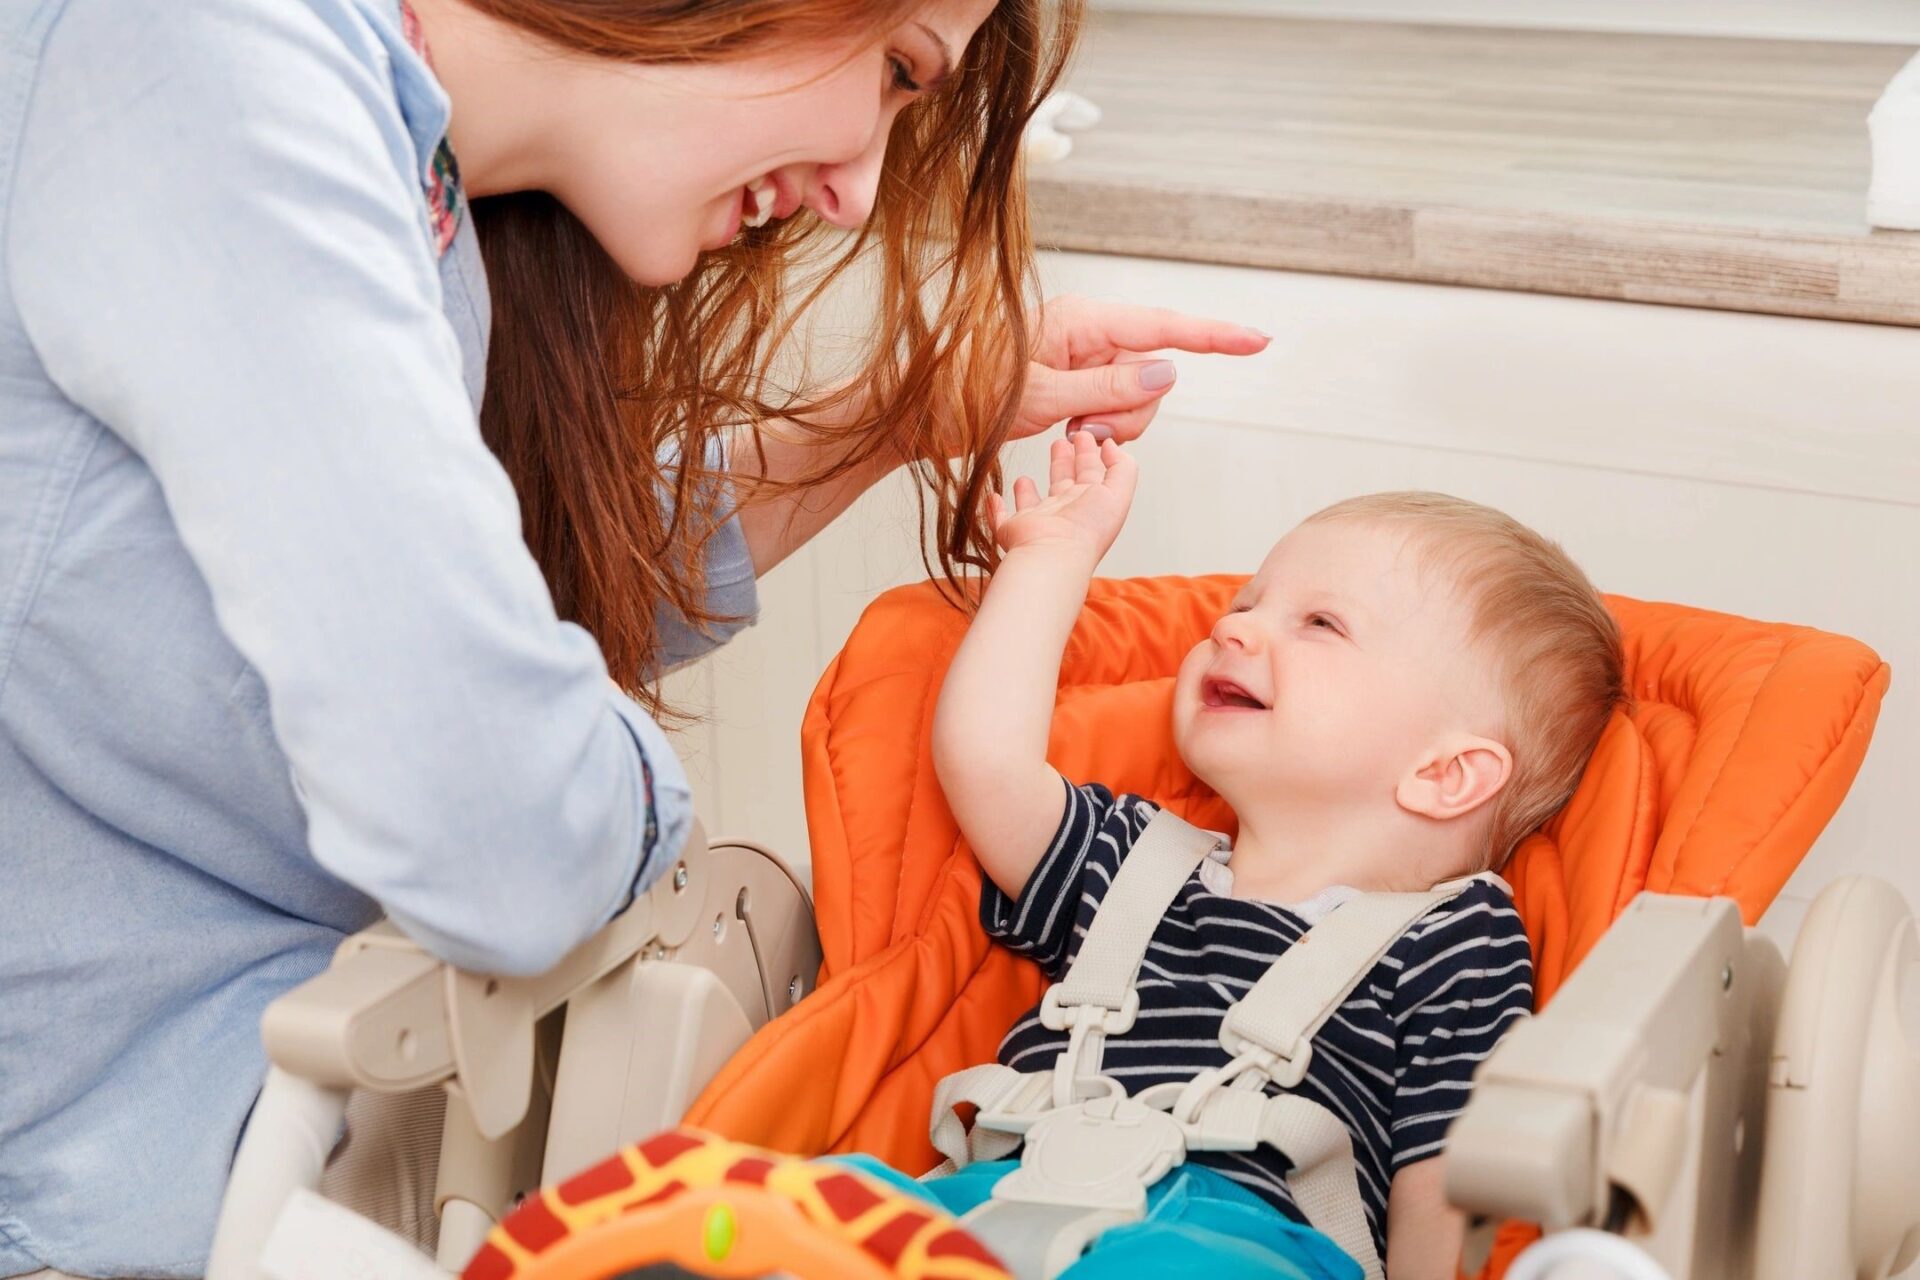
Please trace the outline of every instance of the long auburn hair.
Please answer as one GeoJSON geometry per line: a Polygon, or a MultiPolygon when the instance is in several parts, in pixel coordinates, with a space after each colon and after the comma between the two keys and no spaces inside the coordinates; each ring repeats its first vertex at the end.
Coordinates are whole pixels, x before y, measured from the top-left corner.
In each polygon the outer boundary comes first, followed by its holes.
{"type": "MultiPolygon", "coordinates": [[[[656,713],[668,713],[656,688],[657,610],[671,607],[698,626],[723,622],[704,607],[704,555],[725,486],[708,456],[715,435],[734,425],[781,417],[840,446],[836,463],[813,482],[896,455],[917,469],[922,520],[937,512],[923,559],[949,577],[990,564],[995,552],[979,499],[1000,480],[996,458],[1016,411],[1030,344],[1025,314],[1036,293],[1019,142],[1026,121],[1058,78],[1078,27],[1082,0],[999,0],[946,85],[896,118],[871,218],[850,237],[809,216],[749,231],[726,250],[705,254],[687,279],[658,289],[632,284],[576,218],[544,192],[488,197],[472,205],[495,302],[482,431],[518,489],[524,532],[561,614],[595,634],[614,677],[656,713]],[[827,389],[780,390],[773,370],[798,343],[800,317],[855,266],[876,306],[855,373],[827,389]]],[[[708,61],[746,54],[770,43],[884,32],[925,0],[466,0],[475,8],[567,51],[637,63],[708,61]]]]}

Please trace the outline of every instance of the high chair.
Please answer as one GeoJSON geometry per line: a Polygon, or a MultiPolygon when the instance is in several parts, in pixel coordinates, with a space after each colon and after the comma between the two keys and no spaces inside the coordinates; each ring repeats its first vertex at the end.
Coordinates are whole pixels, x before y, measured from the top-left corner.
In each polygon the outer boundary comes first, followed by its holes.
{"type": "MultiPolygon", "coordinates": [[[[1882,1275],[1920,1239],[1920,1173],[1902,1153],[1920,1148],[1920,1115],[1892,1141],[1855,1141],[1869,1098],[1920,1099],[1920,1077],[1895,1008],[1908,961],[1920,956],[1905,906],[1887,886],[1846,881],[1814,908],[1789,980],[1777,952],[1751,928],[1839,805],[1864,755],[1889,671],[1864,645],[1814,631],[1617,598],[1634,706],[1614,716],[1574,798],[1505,868],[1533,948],[1540,1013],[1497,1050],[1449,1144],[1448,1196],[1479,1219],[1475,1245],[1497,1275],[1538,1231],[1495,1221],[1522,1217],[1561,1233],[1519,1259],[1514,1275],[1551,1275],[1556,1248],[1590,1225],[1655,1269],[1583,1274],[1686,1278],[1882,1275]]],[[[685,1113],[688,1130],[662,1135],[541,1192],[491,1234],[466,1273],[473,1280],[596,1280],[657,1264],[703,1274],[1004,1276],[996,1261],[927,1207],[848,1187],[821,1189],[833,1176],[707,1135],[787,1153],[866,1151],[912,1173],[933,1166],[928,1103],[943,1076],[993,1058],[1004,1030],[1039,998],[1044,981],[1030,964],[989,945],[976,920],[980,874],[940,796],[927,747],[935,697],[966,622],[924,584],[876,600],[818,686],[802,734],[821,956],[819,991],[754,1034],[685,1113]]],[[[1049,755],[1064,774],[1152,797],[1199,826],[1231,831],[1232,814],[1183,767],[1170,743],[1171,673],[1244,580],[1217,577],[1096,582],[1065,656],[1049,755]]]]}
{"type": "Polygon", "coordinates": [[[374,1258],[372,1275],[456,1274],[521,1195],[677,1121],[694,1095],[751,1034],[812,990],[821,961],[809,894],[785,863],[764,847],[737,841],[709,842],[697,822],[679,861],[647,893],[544,976],[521,980],[466,973],[433,958],[385,921],[344,941],[327,971],[269,1005],[261,1026],[271,1068],[235,1159],[208,1270],[209,1280],[240,1280],[289,1270],[333,1280],[348,1258],[374,1258]],[[437,1272],[400,1241],[388,1242],[313,1198],[354,1090],[398,1094],[433,1089],[446,1092],[433,1201],[439,1219],[437,1272]]]}

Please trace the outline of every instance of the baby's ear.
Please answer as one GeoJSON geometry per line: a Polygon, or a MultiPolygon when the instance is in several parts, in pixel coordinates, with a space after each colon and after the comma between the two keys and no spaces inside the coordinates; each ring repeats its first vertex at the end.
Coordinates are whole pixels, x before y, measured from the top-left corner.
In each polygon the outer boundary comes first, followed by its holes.
{"type": "Polygon", "coordinates": [[[1506,746],[1492,739],[1461,734],[1443,740],[1403,776],[1396,790],[1396,802],[1409,813],[1442,821],[1462,817],[1477,810],[1495,797],[1512,775],[1512,755],[1506,746]]]}

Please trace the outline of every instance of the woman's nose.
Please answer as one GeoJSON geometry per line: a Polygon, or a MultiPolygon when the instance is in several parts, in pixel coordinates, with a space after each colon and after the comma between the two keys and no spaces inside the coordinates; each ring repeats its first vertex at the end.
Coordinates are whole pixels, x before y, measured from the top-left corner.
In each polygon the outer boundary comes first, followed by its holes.
{"type": "Polygon", "coordinates": [[[819,216],[835,226],[851,229],[861,226],[871,214],[876,199],[878,182],[884,161],[890,120],[882,119],[873,138],[861,153],[846,162],[818,167],[810,181],[804,203],[819,216]]]}

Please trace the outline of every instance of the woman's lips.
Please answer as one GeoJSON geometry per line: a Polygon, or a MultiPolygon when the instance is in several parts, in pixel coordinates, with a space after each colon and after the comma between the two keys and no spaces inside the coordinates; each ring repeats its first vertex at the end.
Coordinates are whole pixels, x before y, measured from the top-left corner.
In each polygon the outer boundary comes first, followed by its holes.
{"type": "Polygon", "coordinates": [[[737,239],[743,229],[760,227],[789,216],[799,208],[802,202],[798,192],[783,183],[777,174],[770,173],[743,185],[731,204],[724,235],[702,247],[711,251],[723,248],[737,239]]]}
{"type": "Polygon", "coordinates": [[[771,179],[763,177],[747,184],[743,189],[743,226],[758,228],[765,225],[771,220],[778,197],[778,191],[771,179]]]}
{"type": "Polygon", "coordinates": [[[767,176],[775,188],[775,199],[771,216],[772,220],[783,220],[793,215],[799,208],[802,202],[801,193],[785,182],[779,174],[771,174],[767,176]]]}
{"type": "Polygon", "coordinates": [[[747,208],[743,192],[729,204],[723,206],[724,225],[700,246],[703,251],[717,251],[732,243],[739,235],[747,208]]]}

